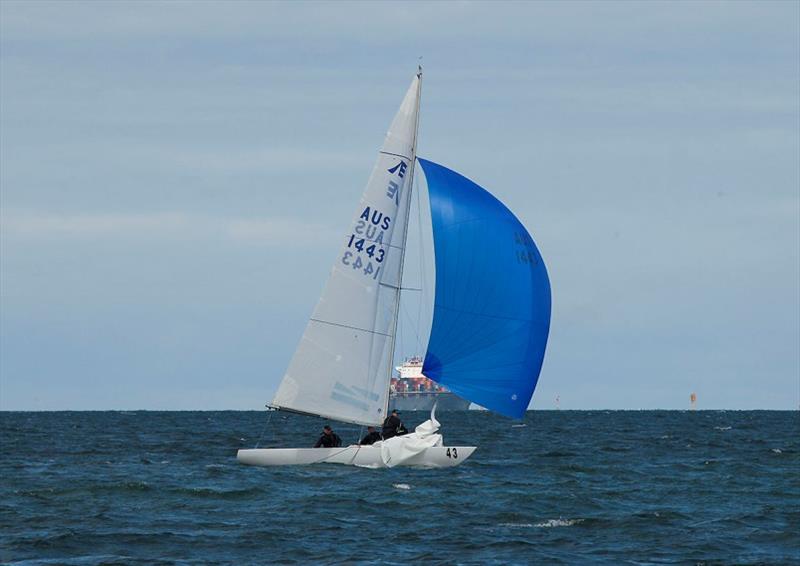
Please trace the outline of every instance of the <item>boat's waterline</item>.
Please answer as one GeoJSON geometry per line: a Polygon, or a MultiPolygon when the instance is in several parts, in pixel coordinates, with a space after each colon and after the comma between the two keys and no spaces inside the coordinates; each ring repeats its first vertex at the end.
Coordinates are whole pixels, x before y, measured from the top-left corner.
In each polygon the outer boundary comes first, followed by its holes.
{"type": "MultiPolygon", "coordinates": [[[[237,459],[242,464],[258,466],[267,466],[308,465],[326,463],[349,465],[371,468],[381,468],[392,467],[383,461],[380,446],[367,446],[351,445],[346,447],[330,448],[280,448],[258,449],[242,449],[237,452],[237,459]]],[[[426,449],[397,465],[430,468],[443,468],[457,466],[471,456],[477,447],[471,446],[457,446],[453,447],[435,446],[426,449]]]]}

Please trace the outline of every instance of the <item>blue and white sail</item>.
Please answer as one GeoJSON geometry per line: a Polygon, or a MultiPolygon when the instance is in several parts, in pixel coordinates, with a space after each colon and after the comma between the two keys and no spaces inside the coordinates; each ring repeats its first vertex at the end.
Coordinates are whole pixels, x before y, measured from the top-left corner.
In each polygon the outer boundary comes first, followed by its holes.
{"type": "Polygon", "coordinates": [[[317,415],[340,421],[371,425],[384,421],[388,398],[400,288],[402,264],[415,155],[420,91],[420,74],[414,78],[386,136],[365,190],[351,222],[342,237],[341,246],[324,290],[301,339],[272,403],[273,407],[317,415]]]}
{"type": "Polygon", "coordinates": [[[491,410],[510,417],[522,417],[528,406],[542,366],[549,329],[551,306],[550,286],[544,262],[530,234],[510,210],[486,190],[452,170],[427,160],[419,159],[427,182],[433,228],[436,273],[432,328],[422,373],[460,396],[491,410]]]}

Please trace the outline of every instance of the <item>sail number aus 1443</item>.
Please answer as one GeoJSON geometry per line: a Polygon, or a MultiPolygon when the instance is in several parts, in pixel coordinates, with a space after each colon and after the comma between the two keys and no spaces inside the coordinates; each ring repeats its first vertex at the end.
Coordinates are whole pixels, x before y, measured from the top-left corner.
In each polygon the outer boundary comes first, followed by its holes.
{"type": "Polygon", "coordinates": [[[379,264],[383,262],[385,255],[385,250],[379,247],[365,238],[357,238],[355,234],[351,234],[347,246],[348,250],[345,250],[342,260],[343,264],[351,267],[355,270],[363,270],[364,275],[371,275],[373,279],[377,279],[381,269],[379,264]],[[361,252],[365,253],[370,259],[364,260],[361,256],[361,252]],[[376,264],[374,267],[372,261],[373,258],[376,264]]]}
{"type": "Polygon", "coordinates": [[[364,251],[370,258],[374,258],[377,263],[381,263],[383,261],[385,253],[384,249],[380,248],[375,244],[370,242],[364,238],[356,238],[355,234],[351,234],[348,243],[348,248],[353,248],[360,252],[364,251]]]}
{"type": "Polygon", "coordinates": [[[371,275],[373,279],[377,279],[381,269],[380,265],[384,260],[386,252],[383,248],[384,231],[388,230],[391,224],[391,218],[380,211],[367,206],[357,219],[354,231],[350,236],[345,250],[341,260],[343,264],[351,267],[355,270],[363,270],[364,275],[371,275]],[[362,258],[362,252],[368,258],[362,258]]]}
{"type": "Polygon", "coordinates": [[[354,253],[346,250],[342,258],[342,263],[353,268],[355,270],[362,269],[365,275],[372,275],[373,280],[377,278],[382,266],[373,267],[372,261],[367,260],[365,264],[360,255],[354,255],[354,253]]]}

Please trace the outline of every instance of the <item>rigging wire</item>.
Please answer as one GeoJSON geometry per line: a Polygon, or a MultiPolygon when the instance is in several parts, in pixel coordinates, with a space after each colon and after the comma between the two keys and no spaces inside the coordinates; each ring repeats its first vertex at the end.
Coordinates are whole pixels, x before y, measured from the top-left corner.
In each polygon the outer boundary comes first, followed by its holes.
{"type": "Polygon", "coordinates": [[[271,421],[273,413],[276,411],[270,409],[268,418],[266,422],[256,443],[255,448],[258,448],[265,433],[271,421]]]}
{"type": "MultiPolygon", "coordinates": [[[[410,326],[414,337],[414,355],[422,355],[426,346],[423,342],[424,333],[420,331],[422,322],[422,315],[423,307],[426,303],[427,292],[424,236],[423,231],[422,206],[420,194],[419,181],[415,180],[415,202],[410,203],[410,208],[416,208],[416,216],[409,210],[408,215],[416,219],[416,246],[410,246],[412,251],[417,251],[417,257],[419,281],[418,288],[401,285],[401,291],[421,291],[416,297],[417,302],[416,317],[412,311],[413,305],[409,305],[408,296],[401,293],[399,308],[401,316],[398,317],[400,322],[395,338],[400,341],[399,350],[407,354],[408,340],[406,339],[408,332],[407,326],[410,326]]],[[[409,248],[409,240],[407,240],[405,248],[409,248]]],[[[403,274],[408,275],[407,269],[403,274]]]]}
{"type": "MultiPolygon", "coordinates": [[[[401,298],[401,292],[403,277],[403,269],[408,235],[407,231],[410,218],[410,214],[411,194],[407,199],[409,204],[406,211],[402,245],[402,250],[400,254],[399,275],[398,281],[399,287],[396,294],[396,302],[394,308],[394,326],[392,334],[395,335],[390,344],[389,363],[389,372],[386,397],[386,402],[384,406],[384,415],[388,413],[390,394],[391,396],[391,378],[393,374],[393,369],[397,337],[397,327],[399,319],[399,313],[401,298]]],[[[414,180],[414,174],[416,167],[416,163],[419,122],[419,117],[421,93],[421,79],[422,71],[420,65],[417,78],[416,112],[413,139],[411,148],[412,154],[408,190],[413,192],[414,180]]]]}

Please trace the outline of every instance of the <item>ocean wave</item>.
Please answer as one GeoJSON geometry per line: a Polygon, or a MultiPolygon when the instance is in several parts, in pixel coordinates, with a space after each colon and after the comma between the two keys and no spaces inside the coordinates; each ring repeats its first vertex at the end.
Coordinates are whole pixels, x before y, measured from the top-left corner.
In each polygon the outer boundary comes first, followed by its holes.
{"type": "MultiPolygon", "coordinates": [[[[449,444],[477,444],[481,450],[461,466],[440,470],[397,468],[374,471],[336,465],[257,468],[238,465],[234,453],[240,437],[255,439],[264,426],[262,413],[216,413],[210,425],[204,413],[152,413],[123,417],[107,413],[0,413],[0,542],[0,563],[24,560],[68,563],[72,556],[88,564],[112,563],[251,564],[267,562],[290,564],[400,564],[418,560],[444,564],[580,564],[604,560],[610,563],[641,562],[791,563],[796,558],[797,491],[796,472],[800,454],[797,412],[728,412],[722,420],[718,413],[642,412],[537,412],[526,416],[527,433],[502,417],[467,411],[460,414],[442,413],[442,427],[449,444]],[[389,531],[379,528],[389,516],[397,518],[389,531]],[[624,454],[602,449],[628,447],[624,454]],[[713,427],[731,426],[726,433],[713,427]]],[[[281,445],[307,445],[319,435],[320,420],[294,415],[282,421],[277,413],[271,421],[281,445]]],[[[340,425],[339,435],[356,438],[359,428],[340,425]]],[[[409,426],[429,417],[423,414],[403,416],[409,426]]]]}
{"type": "Polygon", "coordinates": [[[40,558],[29,560],[25,560],[8,562],[9,565],[18,566],[38,566],[43,565],[86,566],[101,565],[105,566],[116,565],[126,565],[134,563],[165,563],[161,561],[154,562],[138,560],[130,556],[122,555],[117,555],[106,554],[102,555],[89,555],[76,557],[40,558]]]}
{"type": "Polygon", "coordinates": [[[174,490],[176,493],[189,495],[193,497],[223,499],[239,499],[252,497],[252,496],[266,493],[262,488],[256,487],[233,489],[220,489],[209,487],[182,487],[174,490]]]}
{"type": "Polygon", "coordinates": [[[571,457],[575,457],[577,454],[570,452],[566,451],[552,450],[541,454],[542,457],[549,458],[571,457]]]}
{"type": "Polygon", "coordinates": [[[630,448],[626,446],[604,446],[600,449],[605,452],[626,452],[630,451],[630,448]]]}
{"type": "Polygon", "coordinates": [[[542,528],[565,527],[572,526],[584,522],[584,519],[567,519],[559,518],[557,519],[548,519],[548,520],[536,523],[502,523],[498,526],[509,528],[542,528]]]}
{"type": "Polygon", "coordinates": [[[205,467],[207,474],[214,477],[224,475],[232,471],[232,467],[224,464],[207,464],[205,467]]]}
{"type": "Polygon", "coordinates": [[[546,521],[534,524],[534,527],[539,528],[566,527],[575,525],[583,522],[583,519],[560,519],[550,519],[546,521]]]}

